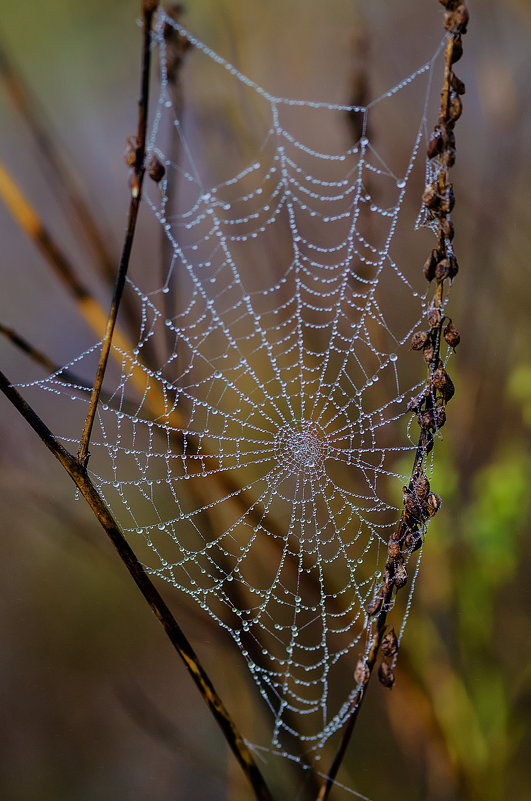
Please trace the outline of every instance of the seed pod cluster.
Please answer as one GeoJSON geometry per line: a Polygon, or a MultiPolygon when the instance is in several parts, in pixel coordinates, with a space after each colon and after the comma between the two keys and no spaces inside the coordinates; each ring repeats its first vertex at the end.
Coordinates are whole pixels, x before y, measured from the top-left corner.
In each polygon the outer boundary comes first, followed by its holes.
{"type": "MultiPolygon", "coordinates": [[[[434,284],[434,294],[427,310],[427,328],[413,333],[410,343],[411,350],[421,352],[429,370],[429,379],[425,389],[409,399],[406,409],[416,415],[420,428],[418,445],[409,484],[403,488],[403,501],[400,519],[388,542],[388,553],[384,576],[367,608],[368,615],[384,614],[394,591],[401,589],[407,582],[407,562],[411,554],[422,546],[427,525],[442,505],[441,497],[433,491],[422,467],[426,457],[433,448],[434,436],[446,422],[446,405],[454,396],[454,386],[441,358],[440,348],[442,340],[454,350],[460,342],[460,336],[451,319],[444,316],[443,295],[445,288],[458,274],[459,267],[453,246],[454,228],[450,215],[455,205],[453,186],[449,179],[449,170],[455,163],[456,142],[454,128],[462,113],[465,84],[454,74],[454,66],[463,54],[462,36],[466,33],[469,17],[468,8],[459,0],[439,0],[445,10],[444,23],[447,31],[446,68],[439,117],[427,144],[427,156],[431,163],[430,177],[422,196],[426,220],[437,232],[437,243],[428,256],[424,265],[425,279],[434,284]]],[[[382,658],[378,671],[379,680],[384,686],[392,687],[394,683],[393,664],[398,648],[398,644],[394,629],[389,629],[380,642],[382,658]]],[[[361,662],[356,670],[362,681],[365,662],[361,662]]]]}

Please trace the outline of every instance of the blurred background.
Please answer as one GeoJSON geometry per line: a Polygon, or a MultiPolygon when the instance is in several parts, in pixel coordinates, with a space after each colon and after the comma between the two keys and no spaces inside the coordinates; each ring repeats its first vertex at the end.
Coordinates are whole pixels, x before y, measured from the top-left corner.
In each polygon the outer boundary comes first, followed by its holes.
{"type": "MultiPolygon", "coordinates": [[[[471,22],[458,72],[467,85],[464,114],[457,127],[455,242],[462,269],[451,291],[451,314],[463,337],[451,369],[456,388],[432,484],[444,497],[444,508],[432,524],[391,693],[373,682],[339,780],[374,801],[528,800],[531,792],[531,621],[530,540],[531,412],[531,164],[530,149],[531,7],[526,0],[470,1],[471,22]]],[[[198,694],[87,508],[76,497],[68,479],[5,399],[0,417],[0,710],[0,796],[11,801],[215,798],[242,799],[252,797],[198,694]]],[[[122,156],[127,135],[135,132],[140,39],[138,6],[131,2],[76,4],[61,0],[17,5],[0,0],[1,45],[47,117],[54,140],[74,172],[101,228],[111,259],[118,259],[128,202],[127,169],[122,156]]],[[[349,103],[357,91],[373,98],[430,57],[442,36],[442,8],[436,0],[414,0],[406,5],[384,0],[289,1],[193,0],[182,19],[196,35],[273,93],[349,103]]],[[[1,204],[2,280],[0,319],[62,365],[95,341],[69,296],[1,204]]],[[[94,255],[54,192],[31,134],[2,83],[0,94],[1,157],[96,296],[107,305],[108,287],[94,269],[94,255]]],[[[170,587],[162,587],[243,733],[252,725],[254,687],[242,660],[218,629],[170,587]]],[[[38,378],[44,373],[3,338],[0,342],[0,365],[13,382],[38,378]]],[[[193,112],[212,125],[217,111],[205,86],[193,112]]],[[[133,269],[153,257],[154,245],[147,234],[137,239],[133,269]]]]}

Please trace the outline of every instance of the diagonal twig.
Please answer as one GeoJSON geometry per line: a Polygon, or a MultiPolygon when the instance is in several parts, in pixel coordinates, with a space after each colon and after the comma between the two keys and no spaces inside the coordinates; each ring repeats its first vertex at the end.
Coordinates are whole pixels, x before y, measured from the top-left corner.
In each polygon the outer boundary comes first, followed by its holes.
{"type": "Polygon", "coordinates": [[[253,789],[258,801],[272,801],[271,795],[248,747],[239,732],[188,640],[163,599],[155,587],[121,532],[120,528],[89,478],[86,467],[82,464],[60,444],[45,424],[11,384],[4,374],[0,371],[0,389],[24,418],[46,446],[58,460],[75,483],[109,538],[140,591],[161,624],[173,646],[181,658],[230,746],[253,789]]]}

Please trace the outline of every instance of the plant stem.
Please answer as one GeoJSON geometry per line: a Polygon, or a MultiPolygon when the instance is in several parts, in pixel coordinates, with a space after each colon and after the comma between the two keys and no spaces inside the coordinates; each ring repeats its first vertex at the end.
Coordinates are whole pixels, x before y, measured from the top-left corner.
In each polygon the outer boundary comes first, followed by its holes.
{"type": "Polygon", "coordinates": [[[163,627],[170,641],[181,658],[230,746],[253,789],[258,801],[272,801],[272,797],[248,747],[242,737],[189,642],[163,599],[157,590],[124,537],[117,523],[89,478],[86,468],[60,444],[49,429],[11,384],[4,374],[0,371],[0,389],[6,396],[62,465],[82,494],[117,551],[119,556],[145,599],[163,627]]]}
{"type": "Polygon", "coordinates": [[[135,233],[145,171],[145,146],[147,125],[151,55],[151,32],[154,9],[153,4],[144,3],[142,8],[143,30],[141,80],[140,98],[138,104],[138,128],[136,144],[136,159],[132,178],[130,202],[126,232],[114,291],[109,314],[93,391],[78,453],[78,462],[86,467],[89,457],[89,444],[99,398],[108,360],[115,325],[125,283],[135,233]]]}

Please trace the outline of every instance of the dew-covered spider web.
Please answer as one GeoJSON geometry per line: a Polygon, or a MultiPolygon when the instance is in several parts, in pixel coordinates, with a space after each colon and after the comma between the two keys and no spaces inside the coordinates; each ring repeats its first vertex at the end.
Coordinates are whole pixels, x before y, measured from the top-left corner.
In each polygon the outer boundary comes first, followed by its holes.
{"type": "MultiPolygon", "coordinates": [[[[387,542],[402,513],[402,486],[408,482],[420,430],[406,403],[426,386],[426,372],[409,345],[413,331],[424,328],[429,299],[421,268],[428,235],[413,230],[424,222],[418,211],[426,172],[425,148],[432,73],[438,54],[365,107],[275,97],[185,30],[161,14],[154,37],[162,71],[148,137],[148,162],[154,154],[167,169],[159,185],[147,180],[144,197],[171,256],[161,279],[157,248],[143,275],[130,281],[127,290],[139,309],[137,340],[131,350],[120,342],[112,347],[118,368],[108,374],[90,448],[90,475],[148,569],[189,596],[231,636],[246,661],[271,717],[269,748],[299,760],[301,753],[317,753],[348,717],[356,689],[355,668],[371,640],[376,620],[367,613],[387,560],[387,542]],[[176,105],[167,71],[168,29],[168,25],[193,45],[183,75],[185,96],[210,91],[219,98],[213,112],[186,116],[176,105]]],[[[68,444],[78,440],[89,399],[61,371],[37,385],[65,397],[76,409],[76,433],[63,437],[68,444]]],[[[393,620],[398,632],[408,610],[421,549],[405,555],[409,581],[393,620]]],[[[72,373],[93,365],[100,343],[67,366],[72,373]]]]}

